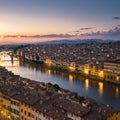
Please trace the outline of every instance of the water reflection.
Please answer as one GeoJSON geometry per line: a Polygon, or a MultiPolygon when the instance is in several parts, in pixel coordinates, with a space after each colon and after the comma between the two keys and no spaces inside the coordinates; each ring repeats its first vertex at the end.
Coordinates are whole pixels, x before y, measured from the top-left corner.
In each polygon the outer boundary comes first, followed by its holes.
{"type": "Polygon", "coordinates": [[[115,91],[116,93],[116,97],[118,97],[119,93],[119,88],[117,86],[115,91]]]}
{"type": "Polygon", "coordinates": [[[72,83],[73,79],[73,75],[69,74],[69,79],[72,83]]]}
{"type": "Polygon", "coordinates": [[[14,56],[10,56],[6,53],[9,53],[7,52],[3,51],[5,52],[0,52],[0,65],[6,67],[15,66],[19,66],[19,60],[18,59],[13,57],[14,56]]]}
{"type": "Polygon", "coordinates": [[[43,65],[37,66],[39,65],[33,64],[31,64],[16,60],[16,58],[13,58],[13,63],[10,57],[6,55],[7,56],[3,56],[2,59],[3,60],[3,58],[6,60],[8,59],[9,61],[2,61],[0,59],[0,65],[5,66],[7,69],[12,71],[16,74],[18,74],[22,76],[23,77],[29,78],[37,81],[46,82],[46,83],[50,82],[54,84],[58,84],[60,87],[76,92],[81,96],[85,96],[93,98],[100,102],[107,104],[111,104],[113,107],[120,108],[120,103],[119,105],[120,98],[120,94],[119,89],[120,91],[120,86],[109,83],[97,82],[99,81],[89,79],[84,77],[80,75],[76,75],[62,70],[56,69],[51,68],[51,69],[43,65]]]}
{"type": "Polygon", "coordinates": [[[99,87],[99,92],[101,98],[103,95],[103,83],[101,82],[98,83],[99,87]]]}
{"type": "Polygon", "coordinates": [[[72,86],[74,78],[73,75],[69,74],[69,77],[68,75],[70,85],[72,86]]]}
{"type": "Polygon", "coordinates": [[[89,79],[85,79],[85,88],[87,92],[89,88],[89,79]]]}
{"type": "Polygon", "coordinates": [[[48,68],[47,72],[50,77],[51,74],[51,70],[49,69],[48,68]]]}

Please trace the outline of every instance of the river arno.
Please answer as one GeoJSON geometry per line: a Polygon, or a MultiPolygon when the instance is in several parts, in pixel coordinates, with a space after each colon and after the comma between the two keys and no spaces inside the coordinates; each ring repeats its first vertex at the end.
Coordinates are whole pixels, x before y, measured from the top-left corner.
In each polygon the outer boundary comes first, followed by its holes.
{"type": "Polygon", "coordinates": [[[99,102],[106,104],[109,104],[114,107],[120,109],[120,86],[109,83],[98,82],[98,81],[83,78],[80,76],[76,76],[70,73],[69,74],[63,71],[60,71],[53,69],[46,68],[45,66],[38,66],[34,64],[31,64],[20,61],[16,59],[15,58],[11,61],[9,56],[5,55],[2,55],[0,58],[1,58],[0,63],[0,65],[4,66],[15,74],[17,74],[23,77],[25,77],[34,80],[47,83],[49,82],[54,84],[58,84],[61,87],[68,90],[76,92],[81,96],[90,97],[94,99],[99,102]]]}

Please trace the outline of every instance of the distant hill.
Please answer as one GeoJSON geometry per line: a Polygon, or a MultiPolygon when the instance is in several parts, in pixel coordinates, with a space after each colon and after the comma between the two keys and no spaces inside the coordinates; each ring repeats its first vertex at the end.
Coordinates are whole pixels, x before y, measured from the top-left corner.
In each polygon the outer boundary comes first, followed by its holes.
{"type": "MultiPolygon", "coordinates": [[[[87,44],[94,43],[103,43],[116,42],[120,42],[120,40],[109,40],[95,39],[79,39],[71,40],[65,39],[63,40],[56,40],[43,42],[39,42],[39,44],[84,44],[89,43],[87,44]]],[[[35,42],[35,44],[36,44],[36,43],[35,42]]],[[[38,43],[37,42],[37,44],[38,44],[38,43]]]]}
{"type": "Polygon", "coordinates": [[[64,39],[62,40],[56,40],[41,42],[30,42],[26,43],[28,42],[22,43],[11,43],[5,44],[7,43],[3,44],[5,43],[0,44],[0,47],[6,45],[11,45],[9,46],[13,45],[17,45],[17,46],[21,45],[36,44],[84,44],[88,43],[86,44],[97,43],[103,43],[116,42],[120,42],[120,40],[109,40],[95,39],[73,39],[75,40],[71,39],[72,40],[68,39],[64,39]]]}

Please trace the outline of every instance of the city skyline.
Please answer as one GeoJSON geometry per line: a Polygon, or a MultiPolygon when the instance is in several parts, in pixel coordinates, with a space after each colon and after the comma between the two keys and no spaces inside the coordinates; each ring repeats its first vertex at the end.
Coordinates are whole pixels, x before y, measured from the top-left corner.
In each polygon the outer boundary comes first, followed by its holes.
{"type": "Polygon", "coordinates": [[[6,1],[0,0],[0,19],[1,17],[0,24],[0,43],[7,43],[28,42],[33,42],[63,39],[92,39],[90,38],[97,39],[107,39],[120,40],[120,12],[119,14],[120,8],[120,1],[116,1],[112,0],[111,1],[105,0],[107,1],[101,0],[102,1],[95,0],[91,1],[79,0],[63,0],[57,1],[59,0],[53,0],[52,2],[49,0],[41,0],[37,1],[33,0],[29,0],[29,3],[27,0],[23,0],[19,1],[19,0],[14,1],[4,0],[6,1]]]}

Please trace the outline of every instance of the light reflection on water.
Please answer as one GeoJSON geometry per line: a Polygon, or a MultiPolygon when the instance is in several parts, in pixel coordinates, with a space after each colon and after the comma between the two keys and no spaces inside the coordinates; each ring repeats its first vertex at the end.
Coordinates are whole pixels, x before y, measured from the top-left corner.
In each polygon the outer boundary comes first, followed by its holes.
{"type": "Polygon", "coordinates": [[[6,52],[1,52],[0,55],[0,65],[6,67],[10,67],[19,66],[19,60],[16,58],[15,58],[8,56],[6,52]]]}
{"type": "Polygon", "coordinates": [[[87,92],[89,89],[89,79],[85,79],[85,88],[87,92]]]}
{"type": "Polygon", "coordinates": [[[102,98],[103,95],[103,85],[105,85],[101,82],[98,83],[99,87],[99,93],[102,98]]]}
{"type": "Polygon", "coordinates": [[[84,78],[79,75],[75,75],[71,73],[67,73],[67,72],[54,69],[51,69],[44,66],[39,66],[32,64],[25,63],[20,61],[15,58],[13,58],[13,60],[7,55],[0,57],[2,60],[0,58],[0,65],[5,66],[8,70],[13,71],[13,73],[21,75],[23,77],[30,78],[30,79],[42,82],[46,82],[46,83],[50,82],[54,84],[58,84],[60,87],[76,92],[81,96],[90,97],[97,100],[98,101],[103,103],[112,105],[113,107],[118,108],[120,109],[120,103],[119,105],[120,99],[120,86],[109,83],[98,82],[94,80],[91,80],[87,78],[84,78]]]}
{"type": "Polygon", "coordinates": [[[116,92],[116,97],[119,97],[119,89],[120,88],[116,87],[116,91],[115,94],[116,92]]]}

